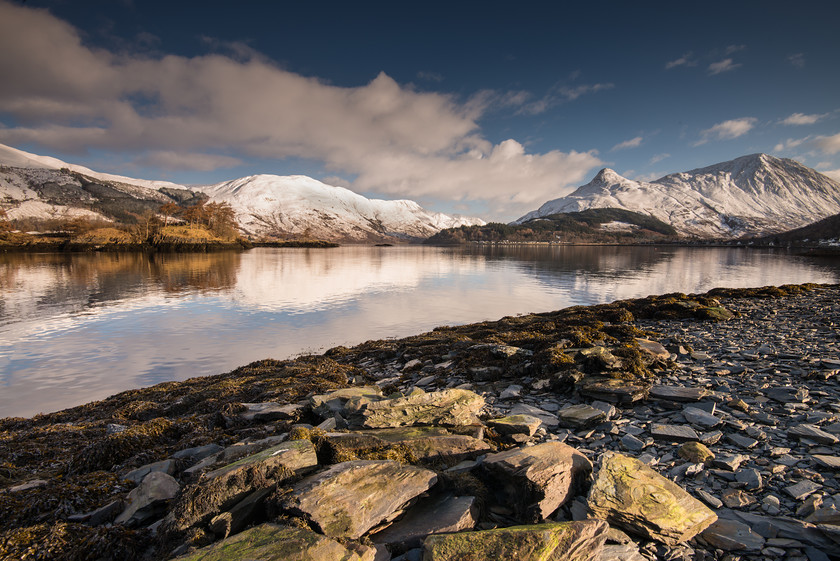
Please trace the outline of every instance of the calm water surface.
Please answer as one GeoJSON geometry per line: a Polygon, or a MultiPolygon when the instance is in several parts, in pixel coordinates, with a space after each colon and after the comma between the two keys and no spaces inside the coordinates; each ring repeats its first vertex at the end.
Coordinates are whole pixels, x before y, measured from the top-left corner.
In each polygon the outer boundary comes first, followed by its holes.
{"type": "Polygon", "coordinates": [[[0,255],[0,416],[24,416],[66,408],[132,388],[224,372],[262,358],[284,358],[373,339],[408,336],[442,325],[462,324],[520,314],[676,291],[699,292],[719,286],[737,287],[806,282],[840,282],[840,264],[835,260],[806,259],[779,252],[733,248],[521,247],[498,248],[348,247],[325,250],[291,249],[257,249],[241,253],[143,255],[139,254],[62,254],[0,255]]]}

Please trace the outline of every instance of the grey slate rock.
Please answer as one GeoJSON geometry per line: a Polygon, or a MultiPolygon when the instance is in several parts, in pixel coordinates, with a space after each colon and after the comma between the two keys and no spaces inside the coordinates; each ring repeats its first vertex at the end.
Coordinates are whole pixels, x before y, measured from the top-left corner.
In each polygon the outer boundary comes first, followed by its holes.
{"type": "Polygon", "coordinates": [[[719,519],[701,533],[701,537],[713,546],[726,551],[761,551],[765,544],[765,538],[755,532],[745,523],[729,519],[719,519]]]}
{"type": "Polygon", "coordinates": [[[822,488],[822,485],[821,485],[809,480],[804,480],[800,482],[784,488],[785,492],[798,501],[803,499],[812,493],[822,488]]]}
{"type": "Polygon", "coordinates": [[[702,388],[694,388],[679,386],[655,385],[650,388],[650,396],[654,398],[682,402],[694,402],[699,401],[710,395],[709,390],[702,388]]]}
{"type": "Polygon", "coordinates": [[[755,469],[751,468],[749,469],[742,469],[737,471],[735,475],[738,482],[744,484],[745,488],[749,490],[757,490],[763,488],[763,480],[759,471],[755,469]]]}
{"type": "Polygon", "coordinates": [[[689,406],[686,406],[683,410],[683,416],[689,424],[704,430],[716,427],[721,424],[722,420],[714,415],[701,409],[689,406]]]}
{"type": "Polygon", "coordinates": [[[185,460],[191,462],[197,462],[207,457],[222,451],[225,448],[215,443],[211,443],[206,445],[184,449],[172,454],[171,458],[181,460],[185,460]]]}
{"type": "Polygon", "coordinates": [[[731,433],[726,435],[727,440],[735,445],[745,449],[750,449],[754,447],[758,444],[758,441],[754,439],[740,434],[735,433],[731,433]]]}
{"type": "Polygon", "coordinates": [[[626,434],[621,438],[620,442],[623,447],[628,450],[637,452],[643,450],[645,447],[645,442],[634,436],[630,434],[626,434]]]}
{"type": "Polygon", "coordinates": [[[173,475],[176,470],[176,462],[170,459],[171,460],[164,460],[142,466],[129,472],[123,476],[123,479],[127,479],[139,484],[149,473],[156,472],[166,473],[168,475],[173,475]]]}
{"type": "Polygon", "coordinates": [[[557,413],[557,417],[561,426],[573,428],[583,428],[590,427],[606,419],[606,415],[604,411],[585,404],[569,405],[561,409],[557,413]]]}
{"type": "Polygon", "coordinates": [[[148,474],[137,487],[130,492],[127,498],[128,504],[125,510],[116,518],[115,523],[132,526],[144,524],[162,516],[165,512],[165,505],[179,493],[180,486],[174,478],[167,474],[159,471],[155,471],[148,474]]]}
{"type": "Polygon", "coordinates": [[[839,439],[834,435],[822,430],[815,425],[807,424],[801,424],[788,429],[788,436],[791,438],[807,439],[820,444],[836,444],[839,439]]]}
{"type": "Polygon", "coordinates": [[[783,387],[773,387],[764,389],[763,392],[766,396],[776,401],[783,403],[801,403],[807,400],[809,396],[809,392],[807,388],[790,386],[785,386],[783,387]]]}
{"type": "Polygon", "coordinates": [[[670,442],[680,442],[695,441],[699,440],[699,435],[690,427],[677,425],[655,424],[651,424],[650,432],[654,439],[670,442]]]}

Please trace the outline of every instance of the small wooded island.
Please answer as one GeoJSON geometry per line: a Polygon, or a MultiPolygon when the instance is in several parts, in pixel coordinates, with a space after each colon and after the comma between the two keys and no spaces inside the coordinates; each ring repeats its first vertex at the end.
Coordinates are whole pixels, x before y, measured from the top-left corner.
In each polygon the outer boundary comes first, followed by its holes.
{"type": "Polygon", "coordinates": [[[104,400],[50,414],[0,420],[0,556],[5,559],[403,559],[487,559],[503,553],[505,559],[718,559],[732,551],[743,559],[765,559],[769,549],[789,558],[831,558],[840,555],[835,529],[840,525],[838,466],[840,337],[840,285],[798,285],[755,289],[717,289],[701,295],[671,294],[438,329],[405,339],[372,341],[286,361],[262,360],[223,374],[124,392],[104,400]]]}

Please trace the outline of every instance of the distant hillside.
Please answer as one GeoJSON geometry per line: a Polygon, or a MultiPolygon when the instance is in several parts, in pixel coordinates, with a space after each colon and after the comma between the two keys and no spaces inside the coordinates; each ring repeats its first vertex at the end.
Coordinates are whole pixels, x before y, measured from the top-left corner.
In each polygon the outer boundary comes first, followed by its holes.
{"type": "Polygon", "coordinates": [[[635,212],[612,208],[600,208],[568,213],[559,213],[531,219],[520,224],[491,223],[481,226],[464,226],[442,230],[427,240],[428,244],[455,244],[473,242],[553,242],[576,243],[630,243],[640,241],[654,241],[679,237],[677,231],[671,226],[653,217],[635,212]]]}
{"type": "Polygon", "coordinates": [[[840,214],[837,214],[806,226],[785,232],[752,240],[758,243],[783,243],[802,244],[809,243],[816,244],[833,240],[840,240],[840,214]]]}

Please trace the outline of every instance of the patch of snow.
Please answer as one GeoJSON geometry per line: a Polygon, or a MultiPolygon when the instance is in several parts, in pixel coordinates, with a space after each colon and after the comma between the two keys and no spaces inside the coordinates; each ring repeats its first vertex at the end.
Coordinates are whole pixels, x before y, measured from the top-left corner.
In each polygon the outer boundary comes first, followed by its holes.
{"type": "Polygon", "coordinates": [[[638,225],[620,221],[611,221],[600,225],[600,229],[613,232],[630,231],[638,230],[640,228],[638,225]]]}

